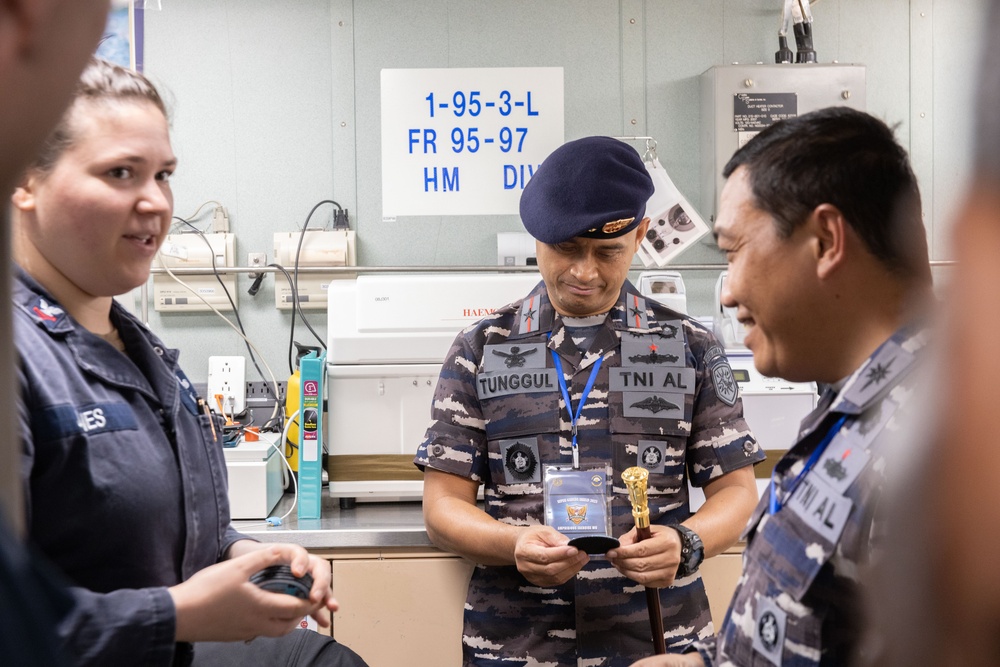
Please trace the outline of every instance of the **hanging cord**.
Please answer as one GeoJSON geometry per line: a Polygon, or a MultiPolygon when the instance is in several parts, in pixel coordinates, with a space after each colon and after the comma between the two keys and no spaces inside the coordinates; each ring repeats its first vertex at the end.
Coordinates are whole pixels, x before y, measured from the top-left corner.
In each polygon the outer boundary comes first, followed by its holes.
{"type": "Polygon", "coordinates": [[[794,0],[792,10],[794,21],[793,30],[797,47],[795,59],[795,63],[817,63],[817,55],[813,45],[813,17],[811,12],[809,0],[794,0]]]}
{"type": "Polygon", "coordinates": [[[788,32],[792,27],[792,6],[795,0],[784,0],[780,25],[778,34],[779,48],[775,53],[775,63],[780,64],[792,63],[794,56],[788,45],[787,36],[788,32]]]}
{"type": "MultiPolygon", "coordinates": [[[[200,300],[235,331],[245,342],[255,367],[263,380],[268,391],[273,395],[275,402],[275,407],[271,417],[264,427],[273,422],[283,408],[282,404],[278,397],[276,378],[264,359],[262,354],[247,336],[241,322],[238,327],[197,291],[175,274],[172,271],[158,250],[158,256],[161,266],[172,279],[200,300]],[[253,354],[255,350],[267,372],[266,376],[262,370],[253,354]]],[[[214,258],[214,249],[211,249],[213,270],[217,278],[221,281],[214,258]]],[[[223,288],[232,305],[231,297],[223,284],[223,288]]],[[[208,244],[203,233],[198,232],[208,244]]],[[[191,225],[185,220],[177,218],[186,224],[191,225]]],[[[234,308],[239,322],[238,312],[234,308]]]]}
{"type": "MultiPolygon", "coordinates": [[[[218,270],[214,249],[203,231],[194,226],[189,220],[174,215],[174,219],[185,224],[198,234],[208,247],[212,263],[213,272],[233,310],[238,327],[238,332],[245,341],[249,357],[259,376],[263,381],[268,394],[273,398],[276,404],[281,403],[277,395],[257,361],[243,325],[236,305],[218,270]]],[[[216,313],[232,325],[219,311],[213,308],[216,313]]],[[[175,281],[181,282],[177,276],[168,271],[175,281]]],[[[199,212],[210,201],[198,208],[199,212]]],[[[271,380],[273,384],[274,379],[272,374],[271,380]]],[[[165,265],[161,257],[161,264],[165,265]]],[[[202,301],[207,302],[202,297],[202,301]]],[[[189,290],[191,288],[185,285],[189,290]]]]}
{"type": "MultiPolygon", "coordinates": [[[[289,339],[289,366],[290,372],[295,372],[293,352],[295,313],[299,317],[308,330],[313,333],[322,348],[326,350],[326,343],[315,331],[306,319],[301,307],[298,288],[299,264],[300,255],[305,235],[312,217],[318,208],[326,203],[337,207],[336,217],[342,216],[344,209],[340,204],[333,200],[327,199],[319,202],[313,207],[307,216],[301,231],[296,251],[291,284],[293,304],[293,313],[289,339]]],[[[269,265],[280,269],[288,277],[286,270],[275,264],[269,265]]]]}

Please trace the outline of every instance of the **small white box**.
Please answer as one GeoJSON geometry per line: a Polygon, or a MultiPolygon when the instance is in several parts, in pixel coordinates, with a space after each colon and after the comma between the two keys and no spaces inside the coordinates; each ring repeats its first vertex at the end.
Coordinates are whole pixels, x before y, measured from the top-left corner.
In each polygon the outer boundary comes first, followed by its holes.
{"type": "Polygon", "coordinates": [[[267,441],[247,442],[241,439],[237,447],[225,448],[224,452],[228,474],[228,487],[231,518],[235,520],[242,519],[266,519],[280,499],[283,493],[282,470],[283,464],[277,451],[267,441]]]}

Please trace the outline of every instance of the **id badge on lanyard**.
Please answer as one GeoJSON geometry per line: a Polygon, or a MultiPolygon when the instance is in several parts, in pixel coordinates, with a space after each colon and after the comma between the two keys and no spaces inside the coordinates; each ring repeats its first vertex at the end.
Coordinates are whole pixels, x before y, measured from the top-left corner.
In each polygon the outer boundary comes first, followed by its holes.
{"type": "Polygon", "coordinates": [[[588,396],[596,380],[603,358],[599,358],[592,369],[576,410],[573,409],[560,358],[555,351],[551,352],[557,372],[558,383],[570,417],[572,436],[571,442],[573,461],[572,469],[548,465],[543,472],[543,490],[546,524],[571,538],[569,544],[591,554],[602,554],[620,544],[618,540],[610,536],[611,526],[607,489],[608,485],[606,469],[581,470],[577,434],[577,424],[588,396]]]}

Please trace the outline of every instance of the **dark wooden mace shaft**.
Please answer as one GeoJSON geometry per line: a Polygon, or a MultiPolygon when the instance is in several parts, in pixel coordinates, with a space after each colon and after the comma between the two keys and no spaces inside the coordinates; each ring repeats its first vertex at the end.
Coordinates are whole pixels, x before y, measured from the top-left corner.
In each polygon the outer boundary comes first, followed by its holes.
{"type": "MultiPolygon", "coordinates": [[[[649,587],[645,587],[645,591],[649,616],[651,625],[651,631],[655,654],[666,654],[666,649],[664,635],[664,630],[661,607],[658,588],[649,587]]],[[[651,537],[651,532],[649,527],[637,527],[637,541],[642,541],[651,537]]]]}

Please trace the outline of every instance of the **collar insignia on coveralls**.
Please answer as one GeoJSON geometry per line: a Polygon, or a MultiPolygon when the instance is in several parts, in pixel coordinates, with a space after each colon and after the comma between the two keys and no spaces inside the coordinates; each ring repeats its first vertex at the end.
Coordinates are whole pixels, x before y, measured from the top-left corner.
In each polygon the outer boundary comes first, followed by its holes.
{"type": "Polygon", "coordinates": [[[32,307],[32,311],[38,319],[50,327],[54,325],[64,314],[64,310],[58,306],[50,304],[44,299],[39,297],[36,302],[32,307]]]}

